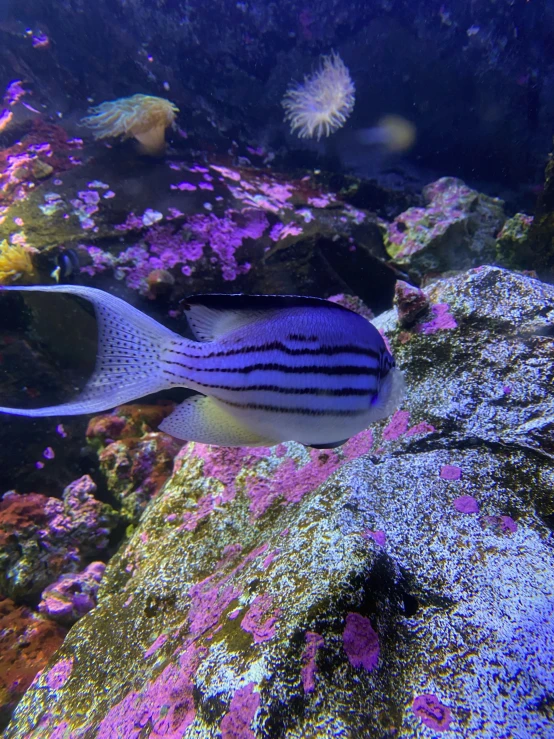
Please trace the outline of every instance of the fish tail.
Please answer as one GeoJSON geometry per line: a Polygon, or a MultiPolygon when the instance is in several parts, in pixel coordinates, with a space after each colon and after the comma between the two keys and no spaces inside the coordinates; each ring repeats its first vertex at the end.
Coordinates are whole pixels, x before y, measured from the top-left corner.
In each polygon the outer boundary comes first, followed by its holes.
{"type": "Polygon", "coordinates": [[[73,401],[54,406],[32,409],[0,407],[0,412],[31,417],[41,417],[61,415],[76,415],[103,411],[174,385],[163,374],[163,351],[173,342],[184,343],[184,339],[119,298],[95,288],[71,285],[56,285],[54,286],[2,287],[0,291],[13,290],[33,292],[54,292],[75,295],[92,303],[96,313],[98,336],[98,352],[94,372],[82,391],[73,401]]]}

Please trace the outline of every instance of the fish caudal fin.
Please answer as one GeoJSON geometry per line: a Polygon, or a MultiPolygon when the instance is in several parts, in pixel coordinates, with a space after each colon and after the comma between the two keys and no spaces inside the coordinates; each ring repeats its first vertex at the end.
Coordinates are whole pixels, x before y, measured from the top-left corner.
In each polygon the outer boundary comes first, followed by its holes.
{"type": "Polygon", "coordinates": [[[213,398],[197,395],[184,401],[159,425],[159,429],[179,439],[229,447],[248,446],[272,446],[279,441],[263,438],[243,425],[239,421],[226,411],[213,398]]]}
{"type": "Polygon", "coordinates": [[[0,407],[0,412],[31,417],[40,417],[62,415],[76,415],[103,411],[172,386],[162,374],[162,353],[171,340],[184,341],[181,337],[120,299],[105,292],[91,287],[65,285],[55,286],[4,287],[0,290],[55,292],[74,295],[89,301],[93,304],[97,320],[98,334],[98,351],[94,373],[75,400],[58,405],[34,409],[24,409],[0,407]]]}

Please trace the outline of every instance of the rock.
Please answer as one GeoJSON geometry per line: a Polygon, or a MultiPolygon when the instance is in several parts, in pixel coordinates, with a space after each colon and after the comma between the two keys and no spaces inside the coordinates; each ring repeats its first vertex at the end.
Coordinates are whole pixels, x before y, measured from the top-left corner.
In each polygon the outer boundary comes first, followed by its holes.
{"type": "Polygon", "coordinates": [[[506,265],[521,269],[534,269],[542,276],[551,281],[554,274],[554,155],[550,153],[546,167],[544,188],[538,199],[535,215],[533,219],[520,217],[521,225],[518,224],[518,213],[515,217],[512,239],[507,242],[501,241],[498,248],[506,252],[512,263],[506,265]]]}
{"type": "Polygon", "coordinates": [[[523,213],[517,213],[511,218],[507,219],[497,237],[496,242],[496,259],[498,263],[511,269],[533,269],[536,265],[536,260],[533,248],[529,238],[529,234],[534,218],[523,213]]]}
{"type": "Polygon", "coordinates": [[[94,417],[89,423],[87,431],[87,439],[91,445],[99,450],[98,457],[101,471],[105,476],[108,488],[121,505],[121,514],[128,523],[137,523],[148,501],[156,495],[171,473],[174,459],[182,445],[179,441],[164,433],[155,431],[160,423],[175,407],[172,402],[153,406],[129,405],[121,406],[111,414],[94,417]]]}
{"type": "Polygon", "coordinates": [[[65,488],[62,500],[35,493],[20,495],[12,491],[5,494],[0,502],[0,591],[13,599],[29,601],[63,574],[78,571],[87,559],[98,556],[108,545],[108,535],[118,522],[118,515],[110,507],[94,498],[96,486],[89,476],[85,475],[65,488]]]}
{"type": "Polygon", "coordinates": [[[502,201],[480,193],[466,186],[461,180],[451,177],[444,177],[424,187],[423,194],[428,205],[424,207],[413,207],[396,217],[392,223],[383,225],[385,244],[387,251],[397,265],[408,271],[412,278],[420,279],[429,274],[435,275],[455,270],[462,270],[495,260],[495,237],[505,221],[502,201]]]}
{"type": "Polygon", "coordinates": [[[395,288],[395,293],[394,304],[397,310],[399,325],[406,328],[414,324],[419,317],[429,309],[429,301],[426,295],[422,290],[411,285],[401,280],[397,280],[395,288]]]}
{"type": "Polygon", "coordinates": [[[292,443],[266,449],[220,449],[190,443],[179,452],[171,480],[147,508],[135,533],[109,564],[100,589],[98,606],[72,629],[59,652],[23,698],[6,732],[6,739],[48,739],[55,736],[110,737],[322,737],[351,736],[366,738],[430,736],[429,729],[485,739],[503,736],[549,738],[552,720],[548,700],[554,689],[554,629],[550,615],[554,586],[554,558],[549,544],[554,476],[553,338],[547,334],[554,316],[554,288],[533,279],[496,268],[481,268],[426,288],[432,311],[407,332],[391,312],[377,319],[407,376],[409,392],[404,407],[387,420],[335,450],[309,450],[292,443]]]}
{"type": "Polygon", "coordinates": [[[82,572],[76,573],[63,574],[58,580],[43,591],[38,609],[41,614],[63,625],[70,626],[95,606],[97,593],[106,565],[102,562],[93,562],[85,568],[82,572]]]}
{"type": "Polygon", "coordinates": [[[62,643],[66,633],[65,629],[35,614],[29,608],[17,606],[11,599],[0,597],[0,663],[3,667],[0,671],[0,732],[4,729],[15,706],[27,689],[38,672],[45,667],[46,663],[62,643]]]}

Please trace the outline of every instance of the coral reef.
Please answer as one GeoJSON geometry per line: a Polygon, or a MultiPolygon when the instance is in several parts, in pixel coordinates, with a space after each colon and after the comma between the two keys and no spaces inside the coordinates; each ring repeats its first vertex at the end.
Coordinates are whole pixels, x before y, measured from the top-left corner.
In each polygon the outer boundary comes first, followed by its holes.
{"type": "Polygon", "coordinates": [[[548,544],[553,479],[551,338],[543,334],[554,314],[554,290],[535,279],[487,266],[438,282],[424,289],[431,308],[408,327],[399,325],[395,310],[376,319],[408,377],[409,396],[402,411],[336,450],[307,450],[293,443],[269,449],[218,449],[190,443],[177,455],[173,476],[148,507],[127,544],[109,561],[96,608],[72,628],[59,652],[23,697],[6,732],[6,739],[50,739],[61,736],[297,737],[351,735],[366,739],[423,736],[435,730],[488,739],[502,735],[547,738],[552,727],[543,697],[554,690],[554,635],[550,613],[554,589],[552,552],[548,544]]]}
{"type": "Polygon", "coordinates": [[[97,487],[86,474],[66,487],[61,500],[34,493],[21,495],[12,491],[4,494],[0,502],[0,591],[16,601],[32,599],[63,574],[77,571],[82,568],[86,561],[99,556],[108,545],[108,535],[118,522],[118,516],[109,506],[98,501],[94,496],[97,487]]]}

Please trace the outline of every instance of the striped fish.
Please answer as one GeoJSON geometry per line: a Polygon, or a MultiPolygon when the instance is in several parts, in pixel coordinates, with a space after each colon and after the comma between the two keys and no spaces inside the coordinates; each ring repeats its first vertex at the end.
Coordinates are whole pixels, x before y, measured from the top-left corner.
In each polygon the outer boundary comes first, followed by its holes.
{"type": "Polygon", "coordinates": [[[393,413],[403,397],[404,381],[379,332],[366,319],[347,309],[323,299],[289,296],[204,295],[187,299],[183,305],[196,341],[182,337],[118,298],[100,290],[82,286],[60,285],[52,286],[12,287],[2,289],[72,294],[93,303],[98,325],[98,353],[95,370],[81,394],[72,402],[36,409],[0,408],[2,412],[33,417],[100,412],[160,390],[177,386],[189,388],[199,393],[182,402],[161,424],[159,428],[177,438],[224,446],[261,446],[292,440],[320,448],[337,446],[372,423],[393,413]]]}

